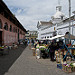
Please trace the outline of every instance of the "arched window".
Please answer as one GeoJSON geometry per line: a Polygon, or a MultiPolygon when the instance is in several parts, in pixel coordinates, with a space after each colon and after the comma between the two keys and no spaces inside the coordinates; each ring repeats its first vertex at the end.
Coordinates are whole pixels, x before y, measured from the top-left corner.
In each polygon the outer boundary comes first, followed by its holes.
{"type": "MultiPolygon", "coordinates": [[[[65,38],[65,44],[69,44],[69,39],[65,38]]],[[[69,34],[71,33],[67,32],[64,34],[67,35],[69,37],[71,35],[69,34]]]]}
{"type": "Polygon", "coordinates": [[[15,27],[13,27],[13,32],[15,32],[15,27]]]}
{"type": "Polygon", "coordinates": [[[10,29],[9,29],[11,33],[12,31],[12,25],[10,25],[10,29]]]}
{"type": "Polygon", "coordinates": [[[16,26],[15,31],[17,34],[17,28],[16,26]]]}
{"type": "Polygon", "coordinates": [[[8,25],[9,24],[5,23],[4,28],[6,30],[8,30],[8,25]]]}
{"type": "Polygon", "coordinates": [[[20,34],[22,34],[22,31],[20,31],[20,34]]]}
{"type": "Polygon", "coordinates": [[[0,19],[0,29],[2,29],[2,23],[0,19]]]}
{"type": "Polygon", "coordinates": [[[56,36],[58,34],[55,32],[53,32],[53,36],[56,36]]]}
{"type": "Polygon", "coordinates": [[[46,39],[46,36],[45,37],[46,39]]]}
{"type": "Polygon", "coordinates": [[[63,20],[63,16],[61,16],[61,20],[63,20]]]}

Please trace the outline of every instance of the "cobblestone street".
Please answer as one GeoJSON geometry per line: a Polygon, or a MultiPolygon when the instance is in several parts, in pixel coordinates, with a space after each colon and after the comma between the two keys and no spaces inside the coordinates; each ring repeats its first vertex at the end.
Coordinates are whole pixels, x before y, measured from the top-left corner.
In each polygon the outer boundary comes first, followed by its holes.
{"type": "Polygon", "coordinates": [[[16,61],[10,68],[8,71],[9,72],[7,72],[3,75],[75,75],[75,72],[71,73],[68,74],[64,72],[60,69],[58,69],[56,65],[57,65],[56,62],[51,62],[50,59],[39,59],[39,60],[34,57],[36,56],[32,56],[32,50],[30,50],[27,46],[21,55],[16,61]]]}

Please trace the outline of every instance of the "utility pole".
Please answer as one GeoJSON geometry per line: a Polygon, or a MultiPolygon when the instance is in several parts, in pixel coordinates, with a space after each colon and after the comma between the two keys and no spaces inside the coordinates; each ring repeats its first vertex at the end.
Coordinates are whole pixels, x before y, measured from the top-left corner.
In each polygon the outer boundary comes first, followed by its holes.
{"type": "Polygon", "coordinates": [[[70,23],[71,19],[70,16],[71,18],[71,0],[69,0],[69,34],[70,32],[70,24],[71,22],[70,23]]]}
{"type": "MultiPolygon", "coordinates": [[[[69,39],[70,39],[70,35],[71,29],[70,31],[71,19],[71,0],[69,0],[69,39]]],[[[71,43],[71,40],[69,40],[70,41],[71,43]]]]}
{"type": "Polygon", "coordinates": [[[58,0],[58,5],[60,5],[60,0],[58,0]]]}

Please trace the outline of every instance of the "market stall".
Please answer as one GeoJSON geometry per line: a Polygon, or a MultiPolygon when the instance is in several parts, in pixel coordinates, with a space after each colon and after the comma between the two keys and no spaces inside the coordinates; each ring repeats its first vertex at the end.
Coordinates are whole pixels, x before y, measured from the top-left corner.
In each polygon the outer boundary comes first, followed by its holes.
{"type": "Polygon", "coordinates": [[[57,68],[59,68],[63,70],[63,71],[68,73],[75,72],[75,63],[74,59],[75,61],[74,52],[72,54],[72,51],[75,51],[75,45],[74,44],[75,40],[75,36],[74,36],[70,34],[71,35],[58,35],[49,39],[50,40],[59,39],[57,38],[62,39],[63,39],[64,43],[63,44],[63,48],[58,50],[59,51],[55,51],[56,59],[57,64],[57,68]],[[69,39],[71,41],[70,45],[69,43],[67,44],[65,43],[65,39],[69,39]],[[62,38],[63,37],[65,38],[62,38]],[[63,58],[63,56],[64,56],[64,57],[63,58]],[[66,61],[63,61],[64,60],[66,61]]]}
{"type": "Polygon", "coordinates": [[[48,48],[47,50],[48,47],[49,46],[44,43],[43,44],[43,40],[42,42],[37,44],[36,49],[36,59],[37,57],[40,58],[47,58],[48,56],[48,48]]]}
{"type": "Polygon", "coordinates": [[[8,46],[0,46],[0,53],[1,55],[8,54],[9,54],[9,51],[8,46]]]}
{"type": "Polygon", "coordinates": [[[72,43],[67,45],[69,45],[68,47],[65,42],[64,40],[64,42],[62,48],[63,46],[62,50],[64,47],[67,49],[67,53],[66,51],[65,55],[63,59],[65,59],[68,53],[72,56],[72,59],[73,57],[75,61],[75,59],[71,52],[69,51],[71,50],[75,50],[75,45],[74,44],[75,40],[75,36],[74,36],[70,34],[70,36],[68,35],[58,35],[54,37],[48,39],[51,40],[58,39],[59,38],[63,40],[68,39],[70,39],[72,43]],[[61,38],[64,37],[63,39],[61,38]]]}

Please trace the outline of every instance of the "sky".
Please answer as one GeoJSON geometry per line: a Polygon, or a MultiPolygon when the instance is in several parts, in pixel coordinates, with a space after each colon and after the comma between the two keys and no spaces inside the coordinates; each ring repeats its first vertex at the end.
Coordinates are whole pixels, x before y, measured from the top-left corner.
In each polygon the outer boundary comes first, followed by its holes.
{"type": "MultiPolygon", "coordinates": [[[[47,21],[51,20],[51,16],[53,16],[56,12],[56,7],[58,4],[58,0],[3,0],[10,10],[15,16],[24,27],[26,30],[31,30],[29,31],[37,30],[37,25],[38,21],[47,21]]],[[[68,0],[59,0],[60,2],[61,7],[62,5],[62,11],[66,16],[67,17],[68,17],[69,11],[69,4],[68,0]]],[[[71,0],[71,16],[72,15],[74,14],[72,12],[75,11],[74,6],[75,8],[75,0],[71,0]]]]}

